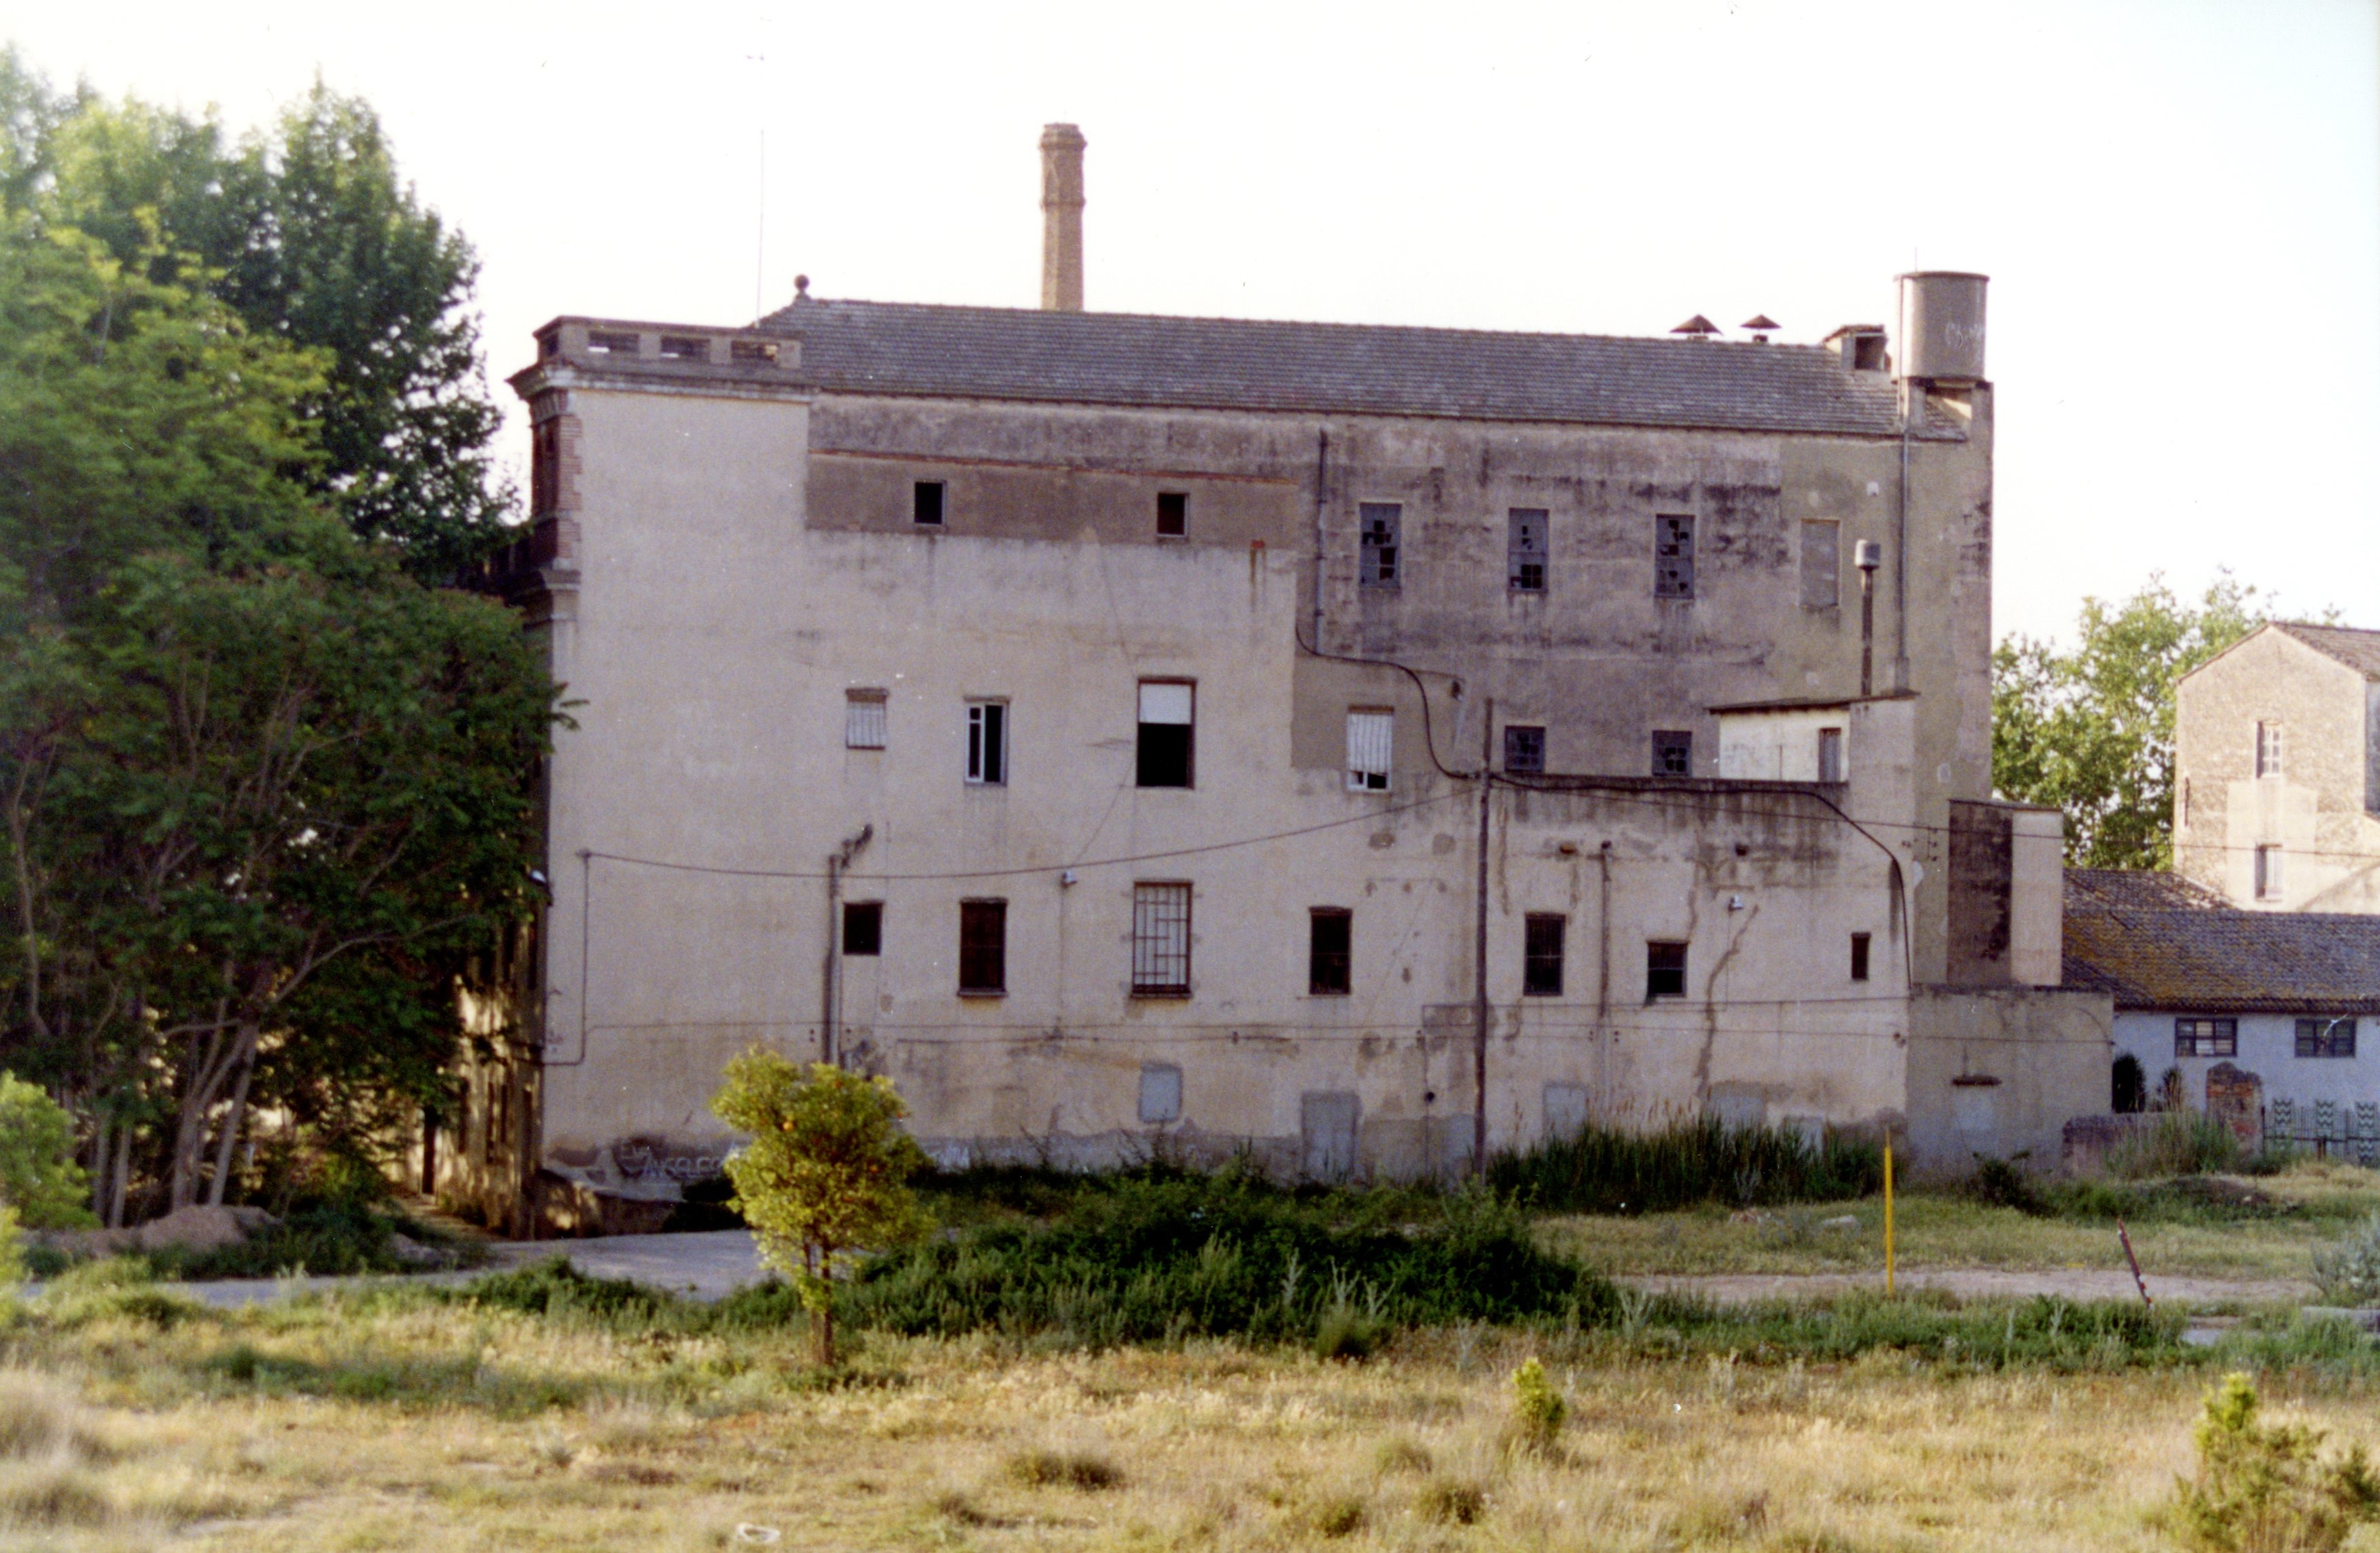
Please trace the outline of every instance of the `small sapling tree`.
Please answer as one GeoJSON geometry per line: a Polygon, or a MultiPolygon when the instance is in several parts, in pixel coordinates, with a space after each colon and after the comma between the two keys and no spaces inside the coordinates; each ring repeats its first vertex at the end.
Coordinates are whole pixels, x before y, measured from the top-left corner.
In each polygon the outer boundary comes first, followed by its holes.
{"type": "Polygon", "coordinates": [[[927,1164],[923,1153],[900,1125],[906,1110],[891,1082],[821,1063],[802,1065],[756,1047],[730,1062],[711,1108],[722,1120],[751,1136],[723,1162],[736,1193],[732,1203],[754,1231],[763,1259],[792,1280],[812,1319],[820,1365],[834,1364],[833,1287],[840,1268],[858,1250],[890,1245],[917,1232],[923,1217],[907,1181],[927,1164]]]}

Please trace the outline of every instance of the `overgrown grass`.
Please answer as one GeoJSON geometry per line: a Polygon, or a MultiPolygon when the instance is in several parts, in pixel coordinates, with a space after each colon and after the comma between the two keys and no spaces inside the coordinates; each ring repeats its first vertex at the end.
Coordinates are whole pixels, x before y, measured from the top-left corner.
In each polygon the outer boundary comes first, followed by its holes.
{"type": "Polygon", "coordinates": [[[2132,1179],[2196,1175],[2237,1171],[2244,1159],[2238,1139],[2220,1122],[2197,1110],[2185,1108],[2156,1112],[2146,1124],[2119,1141],[2107,1153],[2106,1167],[2110,1175],[2132,1179]]]}
{"type": "Polygon", "coordinates": [[[1773,1128],[1735,1128],[1708,1117],[1677,1122],[1658,1131],[1642,1134],[1591,1124],[1571,1138],[1548,1140],[1524,1152],[1497,1158],[1487,1174],[1495,1192],[1542,1211],[1639,1214],[1714,1202],[1742,1207],[1860,1197],[1881,1189],[1881,1154],[1874,1144],[1831,1135],[1815,1148],[1798,1134],[1773,1128]]]}

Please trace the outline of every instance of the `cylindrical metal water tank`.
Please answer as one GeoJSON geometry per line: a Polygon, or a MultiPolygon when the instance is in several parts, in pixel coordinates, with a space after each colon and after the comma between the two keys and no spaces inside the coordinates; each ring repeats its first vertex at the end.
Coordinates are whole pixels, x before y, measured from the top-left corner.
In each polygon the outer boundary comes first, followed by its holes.
{"type": "Polygon", "coordinates": [[[1975,273],[1922,272],[1900,275],[1900,341],[1902,357],[1901,376],[1953,382],[1983,381],[1985,375],[1985,297],[1988,277],[1975,273]]]}

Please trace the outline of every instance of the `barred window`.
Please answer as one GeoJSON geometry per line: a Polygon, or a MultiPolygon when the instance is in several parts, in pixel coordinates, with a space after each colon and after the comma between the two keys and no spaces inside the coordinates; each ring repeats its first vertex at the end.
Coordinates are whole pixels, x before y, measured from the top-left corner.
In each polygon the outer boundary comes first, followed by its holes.
{"type": "Polygon", "coordinates": [[[1393,588],[1399,585],[1401,507],[1399,504],[1364,503],[1359,504],[1359,580],[1362,585],[1393,588]]]}
{"type": "Polygon", "coordinates": [[[1136,883],[1134,895],[1132,992],[1140,997],[1185,997],[1190,994],[1191,885],[1187,883],[1136,883]]]}
{"type": "Polygon", "coordinates": [[[884,689],[861,688],[846,690],[846,747],[857,749],[882,749],[886,744],[888,694],[884,689]]]}
{"type": "Polygon", "coordinates": [[[1385,791],[1389,788],[1393,740],[1393,713],[1387,710],[1351,709],[1347,717],[1347,754],[1348,787],[1357,791],[1385,791]]]}
{"type": "Polygon", "coordinates": [[[1691,599],[1694,596],[1694,518],[1691,516],[1666,515],[1657,517],[1655,537],[1656,594],[1657,598],[1691,599]]]}
{"type": "Polygon", "coordinates": [[[965,900],[960,903],[959,990],[960,994],[987,995],[1005,993],[1005,900],[965,900]]]}
{"type": "Polygon", "coordinates": [[[1511,591],[1539,592],[1546,590],[1549,548],[1548,510],[1533,508],[1512,508],[1508,513],[1508,587],[1511,591]]]}
{"type": "Polygon", "coordinates": [[[2177,1057],[2232,1057],[2237,1055],[2237,1023],[2236,1019],[2178,1018],[2175,1023],[2174,1050],[2177,1057]]]}
{"type": "Polygon", "coordinates": [[[1527,914],[1524,923],[1524,995],[1557,997],[1562,994],[1564,946],[1566,917],[1558,914],[1527,914]]]}
{"type": "Polygon", "coordinates": [[[1512,774],[1542,774],[1545,770],[1545,728],[1533,725],[1508,725],[1504,730],[1504,770],[1512,774]]]}
{"type": "Polygon", "coordinates": [[[1689,776],[1693,775],[1692,731],[1657,730],[1651,734],[1652,758],[1651,773],[1658,776],[1689,776]]]}
{"type": "Polygon", "coordinates": [[[2357,1021],[2352,1017],[2332,1018],[2316,1017],[2297,1019],[2295,1029],[2295,1055],[2300,1058],[2353,1058],[2356,1054],[2357,1021]]]}

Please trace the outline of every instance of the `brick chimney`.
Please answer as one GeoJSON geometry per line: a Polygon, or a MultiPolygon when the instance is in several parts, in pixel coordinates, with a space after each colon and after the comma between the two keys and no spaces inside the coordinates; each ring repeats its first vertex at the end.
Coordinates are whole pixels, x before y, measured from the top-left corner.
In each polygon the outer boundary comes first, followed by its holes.
{"type": "Polygon", "coordinates": [[[1082,157],[1087,143],[1077,126],[1070,124],[1046,125],[1040,146],[1043,160],[1045,230],[1041,306],[1044,310],[1081,311],[1084,304],[1082,216],[1085,201],[1082,157]]]}

